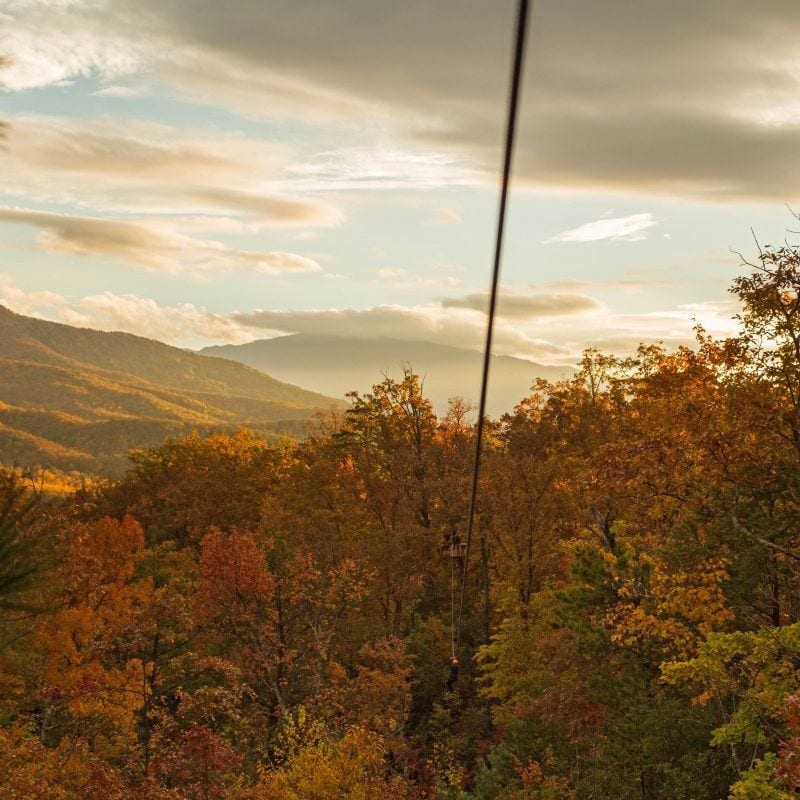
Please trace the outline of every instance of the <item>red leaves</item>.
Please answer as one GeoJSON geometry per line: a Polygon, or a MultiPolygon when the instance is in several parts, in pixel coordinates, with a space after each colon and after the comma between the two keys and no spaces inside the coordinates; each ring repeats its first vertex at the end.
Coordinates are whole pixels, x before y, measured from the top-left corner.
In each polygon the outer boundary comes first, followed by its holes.
{"type": "Polygon", "coordinates": [[[793,735],[780,744],[778,753],[779,757],[776,773],[782,784],[792,792],[800,791],[800,696],[792,695],[787,698],[784,707],[785,718],[787,727],[793,735]]]}
{"type": "Polygon", "coordinates": [[[69,589],[78,600],[89,602],[97,601],[108,585],[123,586],[132,576],[136,563],[144,548],[144,533],[138,522],[128,515],[119,521],[108,516],[96,522],[80,526],[76,531],[70,532],[67,560],[63,567],[69,589]]]}
{"type": "Polygon", "coordinates": [[[271,598],[275,587],[275,582],[267,567],[263,552],[250,534],[242,533],[225,534],[218,530],[212,530],[202,540],[195,604],[200,619],[212,619],[223,614],[229,616],[235,623],[246,623],[254,621],[271,598]]]}
{"type": "Polygon", "coordinates": [[[204,725],[197,724],[181,731],[176,731],[170,741],[153,761],[153,772],[163,783],[180,787],[181,797],[190,800],[221,800],[229,795],[229,788],[235,772],[241,764],[241,758],[224,738],[204,725]]]}

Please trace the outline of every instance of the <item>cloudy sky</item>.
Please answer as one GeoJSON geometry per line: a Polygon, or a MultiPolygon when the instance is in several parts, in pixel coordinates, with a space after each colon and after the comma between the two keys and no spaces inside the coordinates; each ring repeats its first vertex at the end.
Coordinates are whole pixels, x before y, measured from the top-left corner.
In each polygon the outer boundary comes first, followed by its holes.
{"type": "MultiPolygon", "coordinates": [[[[0,0],[0,302],[20,312],[98,328],[127,330],[188,347],[296,332],[391,336],[480,346],[496,207],[497,183],[514,7],[512,0],[27,0],[0,0]]],[[[641,340],[688,341],[693,318],[720,335],[730,330],[734,309],[726,289],[740,262],[730,250],[753,253],[752,228],[763,243],[783,240],[792,220],[785,205],[800,205],[800,4],[796,0],[535,0],[506,250],[497,350],[549,363],[570,363],[590,344],[621,353],[641,340]]]]}

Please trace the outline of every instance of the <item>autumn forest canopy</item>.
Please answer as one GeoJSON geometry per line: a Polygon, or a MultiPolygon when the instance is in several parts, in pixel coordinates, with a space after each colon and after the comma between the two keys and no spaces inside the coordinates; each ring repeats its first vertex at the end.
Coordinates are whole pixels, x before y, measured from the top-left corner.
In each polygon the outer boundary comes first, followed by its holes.
{"type": "Polygon", "coordinates": [[[587,351],[575,376],[553,384],[540,379],[511,413],[488,421],[471,557],[466,570],[464,623],[459,646],[460,674],[448,691],[453,597],[459,595],[461,563],[442,544],[465,531],[474,443],[474,414],[457,399],[438,417],[413,371],[351,396],[347,408],[319,416],[308,437],[265,440],[245,431],[184,436],[132,454],[132,464],[120,480],[94,481],[59,495],[10,467],[0,472],[0,797],[10,800],[423,800],[781,800],[800,792],[800,248],[766,248],[730,287],[742,306],[739,335],[717,340],[698,327],[696,347],[673,350],[644,344],[633,358],[587,351]]]}

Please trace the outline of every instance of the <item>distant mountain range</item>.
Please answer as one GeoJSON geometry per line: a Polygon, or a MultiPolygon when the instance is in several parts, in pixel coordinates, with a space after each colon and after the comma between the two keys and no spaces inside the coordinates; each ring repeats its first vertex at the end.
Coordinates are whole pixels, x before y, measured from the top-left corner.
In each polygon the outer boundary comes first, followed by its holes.
{"type": "Polygon", "coordinates": [[[166,437],[184,434],[192,430],[222,430],[248,427],[267,437],[283,433],[302,433],[305,423],[319,408],[329,408],[337,400],[282,382],[237,362],[181,350],[153,340],[124,333],[101,332],[20,316],[0,305],[0,463],[43,466],[113,474],[125,467],[128,450],[161,444],[166,437]]]}
{"type": "MultiPolygon", "coordinates": [[[[200,352],[206,355],[219,356],[246,364],[278,378],[329,395],[341,397],[350,390],[367,391],[385,375],[398,376],[406,364],[424,377],[424,391],[440,412],[445,409],[449,398],[461,397],[477,405],[483,354],[477,351],[432,343],[380,337],[362,338],[296,334],[242,344],[207,347],[200,352]]],[[[488,411],[495,416],[511,410],[527,393],[536,378],[556,379],[570,375],[575,371],[570,367],[552,367],[509,356],[493,356],[491,366],[488,411]]]]}

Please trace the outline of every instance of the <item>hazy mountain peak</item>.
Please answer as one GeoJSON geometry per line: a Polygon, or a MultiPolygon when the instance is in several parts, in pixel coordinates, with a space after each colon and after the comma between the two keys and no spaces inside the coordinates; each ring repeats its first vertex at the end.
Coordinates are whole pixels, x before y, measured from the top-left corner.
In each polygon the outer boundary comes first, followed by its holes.
{"type": "MultiPolygon", "coordinates": [[[[380,336],[372,337],[336,336],[302,333],[268,339],[257,340],[241,345],[225,345],[204,348],[202,353],[236,360],[286,381],[303,385],[320,392],[340,397],[350,390],[367,391],[385,375],[398,376],[406,365],[425,376],[425,391],[440,412],[451,397],[460,397],[476,403],[479,392],[482,356],[480,351],[434,342],[380,336]]],[[[552,367],[509,356],[493,356],[489,400],[489,413],[498,415],[513,408],[528,392],[534,381],[540,377],[554,380],[572,373],[572,367],[552,367]]]]}

